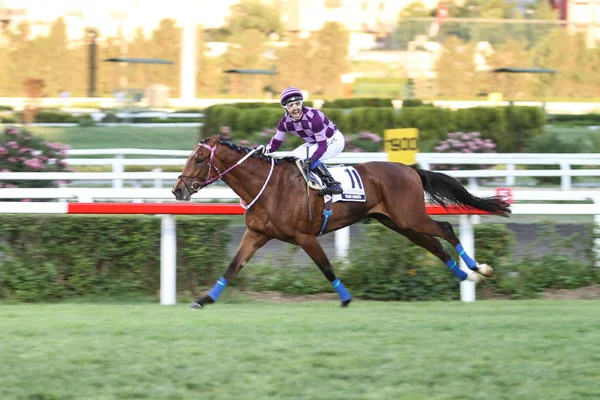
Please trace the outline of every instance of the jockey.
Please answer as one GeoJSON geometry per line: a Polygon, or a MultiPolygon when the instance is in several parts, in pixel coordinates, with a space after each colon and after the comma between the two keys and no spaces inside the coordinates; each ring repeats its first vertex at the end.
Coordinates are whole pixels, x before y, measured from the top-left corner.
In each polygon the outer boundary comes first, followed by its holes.
{"type": "Polygon", "coordinates": [[[277,131],[266,148],[266,153],[276,151],[282,144],[286,134],[288,132],[303,139],[306,143],[293,150],[290,155],[299,158],[304,158],[304,162],[309,165],[311,170],[316,171],[321,178],[325,187],[318,193],[322,195],[341,194],[343,190],[339,182],[335,181],[323,162],[341,153],[345,145],[344,135],[338,130],[336,125],[331,121],[319,110],[309,107],[303,106],[303,96],[299,89],[291,86],[281,91],[280,102],[287,112],[278,123],[277,131]],[[307,147],[309,156],[307,157],[307,147]]]}

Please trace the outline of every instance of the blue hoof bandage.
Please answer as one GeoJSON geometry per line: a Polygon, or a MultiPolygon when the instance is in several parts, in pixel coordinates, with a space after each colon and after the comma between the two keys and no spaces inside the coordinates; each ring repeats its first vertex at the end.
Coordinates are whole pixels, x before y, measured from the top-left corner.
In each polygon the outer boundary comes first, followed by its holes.
{"type": "Polygon", "coordinates": [[[332,283],[332,287],[337,291],[340,297],[341,301],[346,301],[351,299],[351,296],[343,284],[339,279],[335,279],[332,283]]]}
{"type": "Polygon", "coordinates": [[[460,269],[457,263],[452,259],[451,259],[446,262],[446,264],[450,269],[454,275],[462,281],[466,279],[467,279],[467,273],[460,269]]]}
{"type": "Polygon", "coordinates": [[[216,301],[225,288],[227,286],[228,282],[225,278],[222,277],[217,280],[217,282],[209,292],[208,295],[209,296],[215,301],[216,301]]]}
{"type": "Polygon", "coordinates": [[[463,260],[469,269],[473,270],[477,269],[477,265],[475,261],[466,253],[462,245],[462,244],[459,243],[455,248],[459,255],[463,260]]]}

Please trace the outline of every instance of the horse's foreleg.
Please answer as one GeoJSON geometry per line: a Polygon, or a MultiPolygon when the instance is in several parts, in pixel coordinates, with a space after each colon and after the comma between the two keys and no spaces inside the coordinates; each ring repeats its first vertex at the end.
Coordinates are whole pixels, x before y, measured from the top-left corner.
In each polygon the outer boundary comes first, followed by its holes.
{"type": "Polygon", "coordinates": [[[332,286],[338,293],[340,297],[342,307],[346,307],[351,301],[351,296],[343,284],[335,275],[333,267],[324,251],[315,236],[309,235],[302,235],[297,238],[297,242],[307,254],[316,264],[324,275],[330,282],[332,286]]]}
{"type": "Polygon", "coordinates": [[[237,252],[235,256],[229,265],[224,275],[218,279],[216,283],[210,291],[204,296],[199,298],[187,308],[198,309],[203,308],[205,304],[214,303],[231,280],[235,278],[241,269],[245,264],[255,253],[259,249],[267,243],[271,239],[267,236],[257,232],[246,229],[237,252]]]}

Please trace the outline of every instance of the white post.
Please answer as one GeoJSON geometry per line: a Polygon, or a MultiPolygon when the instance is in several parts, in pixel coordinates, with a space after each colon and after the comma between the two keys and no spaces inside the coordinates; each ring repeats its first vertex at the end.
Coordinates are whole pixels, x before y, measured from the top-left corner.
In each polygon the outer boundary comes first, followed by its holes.
{"type": "MultiPolygon", "coordinates": [[[[134,188],[140,189],[143,188],[143,184],[142,180],[137,180],[135,181],[134,182],[134,188]]],[[[142,199],[133,199],[132,203],[142,203],[145,201],[142,199]]]]}
{"type": "MultiPolygon", "coordinates": [[[[163,184],[162,179],[155,179],[154,182],[154,188],[162,188],[163,184]]],[[[162,172],[162,168],[153,168],[152,171],[154,173],[160,173],[162,172]]]]}
{"type": "Polygon", "coordinates": [[[195,13],[189,11],[183,17],[181,56],[180,91],[181,95],[181,100],[184,105],[193,105],[196,95],[196,35],[197,35],[195,19],[195,13]]]}
{"type": "MultiPolygon", "coordinates": [[[[507,175],[505,184],[510,187],[515,185],[516,181],[515,180],[515,176],[511,175],[507,175]]],[[[510,163],[506,165],[506,171],[508,171],[513,172],[515,169],[515,164],[511,163],[510,163]]]]}
{"type": "MultiPolygon", "coordinates": [[[[474,237],[474,232],[471,215],[460,215],[459,221],[460,239],[462,245],[466,253],[474,259],[475,259],[474,237]]],[[[464,302],[474,302],[476,295],[476,286],[474,282],[465,280],[465,281],[460,282],[460,299],[464,302]]],[[[460,268],[465,271],[470,271],[462,259],[460,259],[459,264],[460,268]]]]}
{"type": "MultiPolygon", "coordinates": [[[[123,173],[124,171],[124,166],[122,162],[122,161],[124,157],[122,154],[117,154],[113,160],[112,165],[112,172],[115,173],[123,173]]],[[[124,184],[124,183],[123,179],[114,179],[113,182],[113,188],[123,188],[124,184]]]]}
{"type": "Polygon", "coordinates": [[[600,215],[595,215],[594,218],[594,230],[596,238],[595,239],[595,248],[594,248],[596,259],[595,265],[600,268],[600,215]]]}
{"type": "MultiPolygon", "coordinates": [[[[571,176],[569,175],[562,175],[561,178],[561,190],[565,191],[569,191],[571,188],[571,176]]],[[[561,162],[560,165],[561,171],[566,172],[570,172],[571,168],[569,164],[565,162],[561,162]]]]}
{"type": "Polygon", "coordinates": [[[176,215],[161,215],[161,251],[160,258],[161,262],[160,277],[160,301],[161,305],[176,305],[176,215]]]}
{"type": "Polygon", "coordinates": [[[335,231],[335,239],[336,257],[342,259],[346,261],[348,257],[348,253],[350,238],[350,227],[349,226],[335,231]]]}
{"type": "MultiPolygon", "coordinates": [[[[594,230],[593,230],[595,237],[594,243],[595,263],[596,267],[600,267],[600,215],[594,215],[594,230]]],[[[596,205],[600,205],[600,196],[595,196],[591,198],[596,205]]]]}

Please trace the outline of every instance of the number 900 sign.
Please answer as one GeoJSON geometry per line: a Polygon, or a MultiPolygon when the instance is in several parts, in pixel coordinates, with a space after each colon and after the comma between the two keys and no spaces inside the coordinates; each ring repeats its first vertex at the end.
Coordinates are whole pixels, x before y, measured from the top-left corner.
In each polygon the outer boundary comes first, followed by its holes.
{"type": "Polygon", "coordinates": [[[384,149],[388,154],[388,160],[394,162],[398,162],[406,164],[414,164],[416,161],[416,153],[418,152],[419,140],[418,129],[414,128],[404,128],[400,129],[390,129],[384,131],[384,149]]]}
{"type": "Polygon", "coordinates": [[[385,140],[385,143],[389,145],[389,149],[392,151],[405,151],[410,150],[414,151],[418,150],[418,138],[396,138],[385,140]]]}

